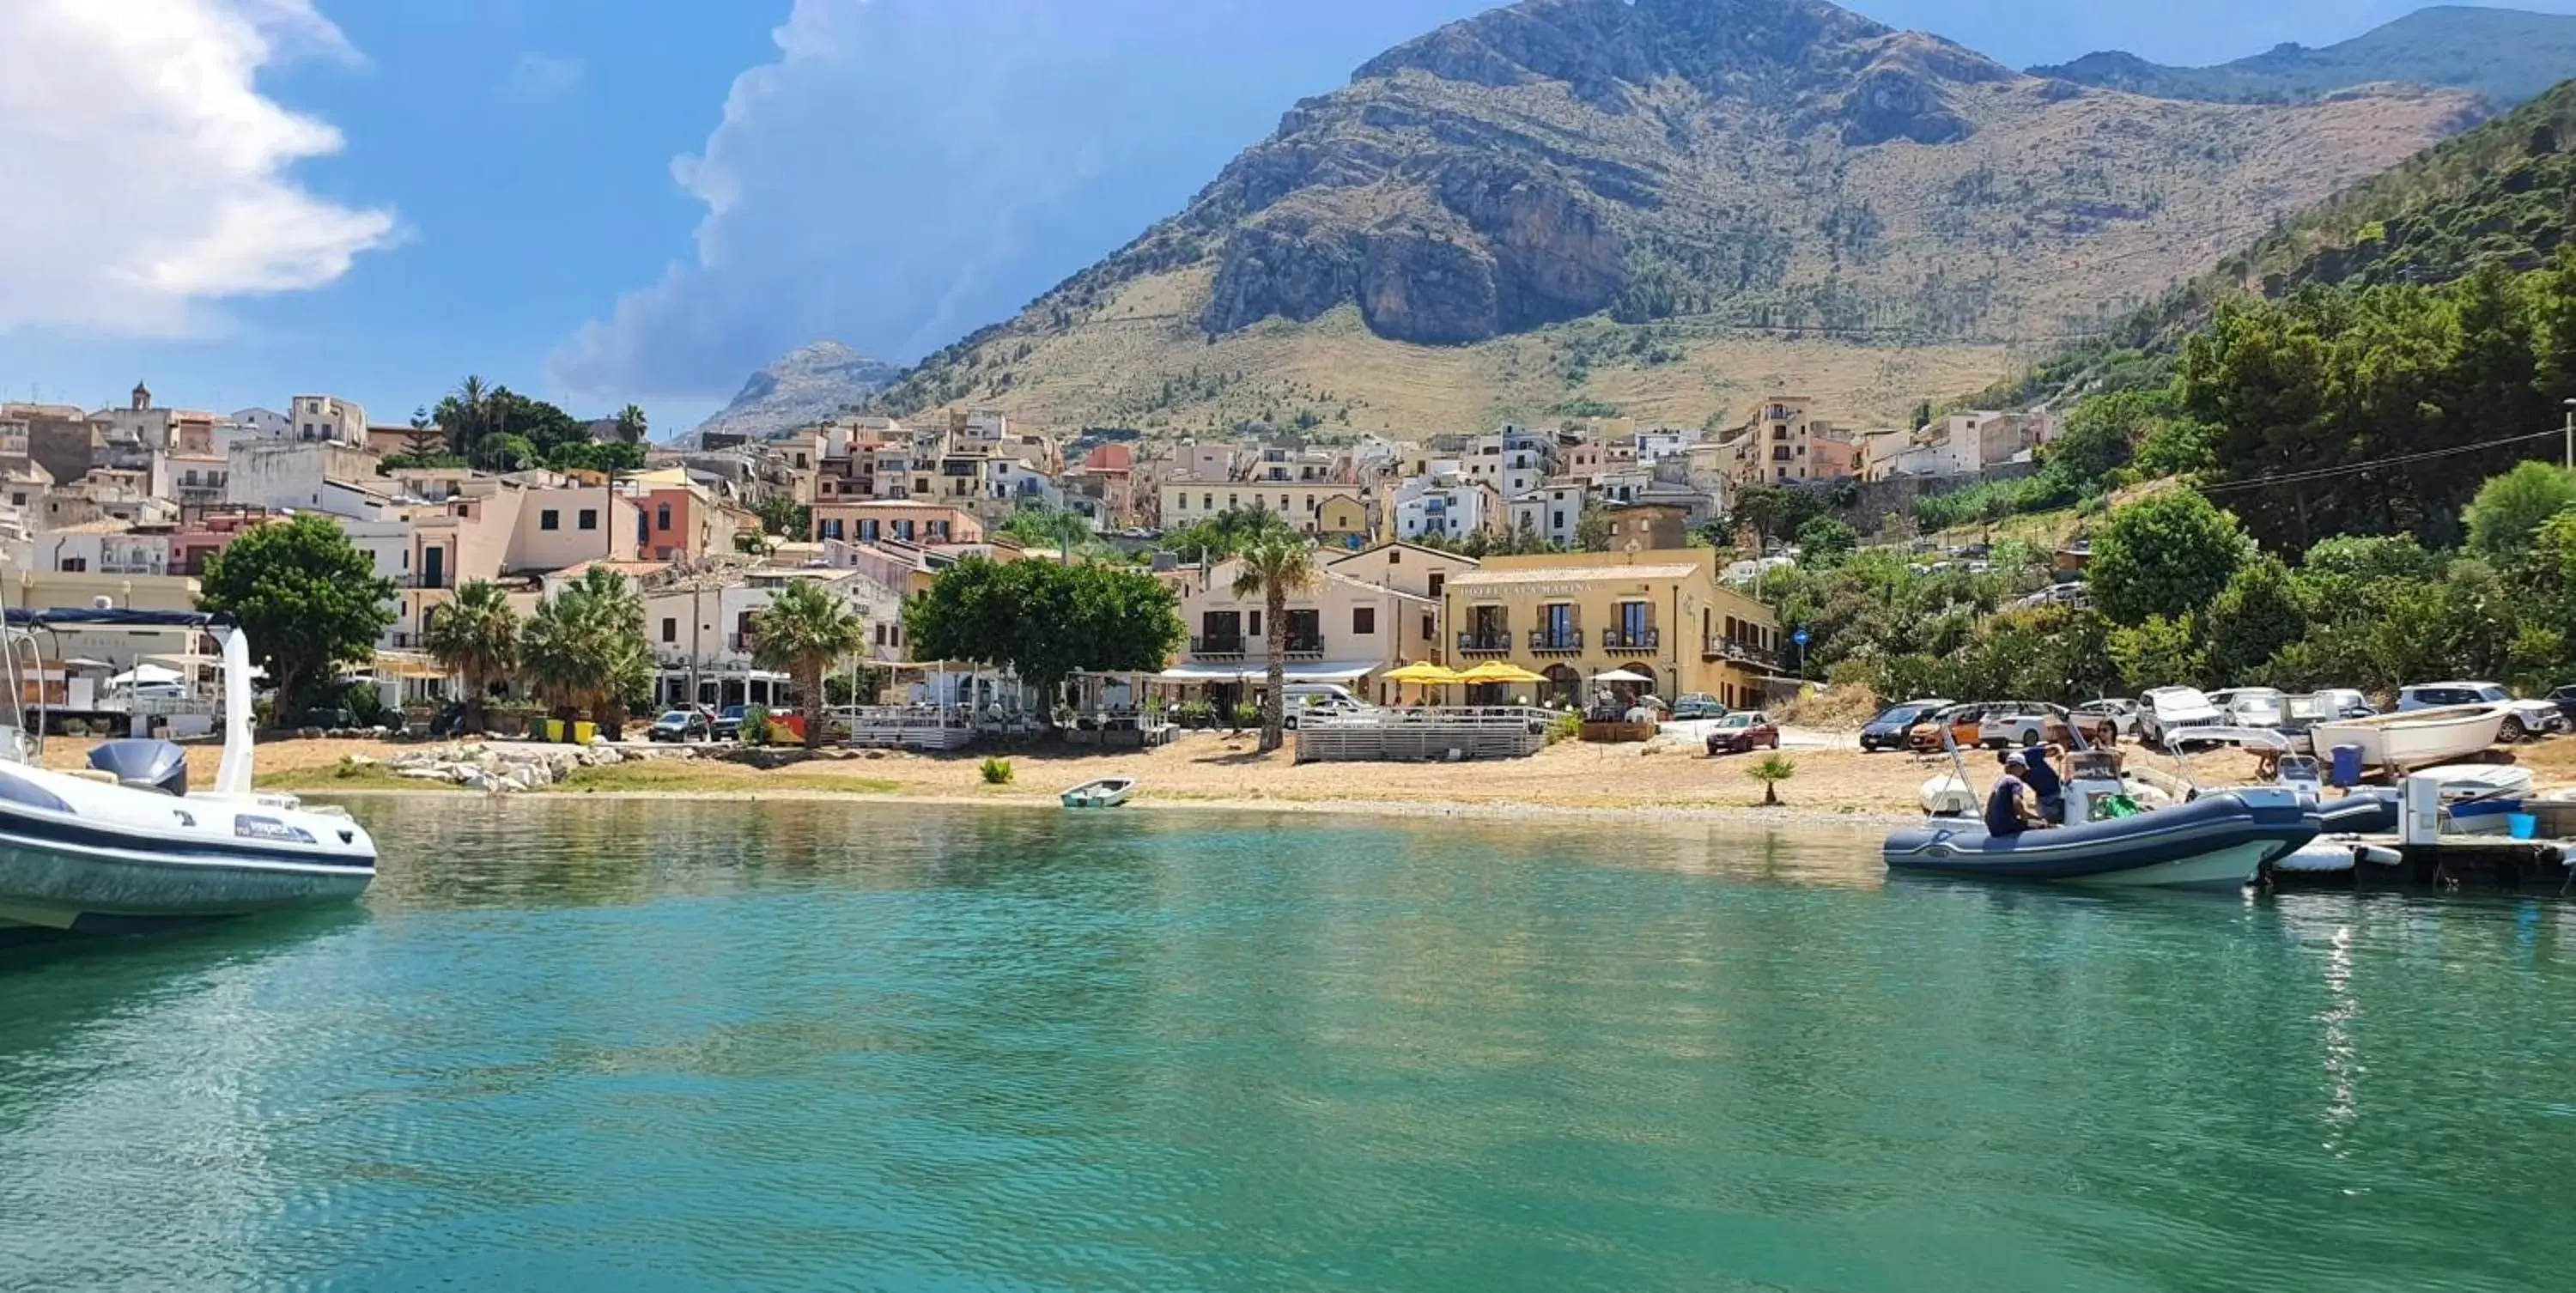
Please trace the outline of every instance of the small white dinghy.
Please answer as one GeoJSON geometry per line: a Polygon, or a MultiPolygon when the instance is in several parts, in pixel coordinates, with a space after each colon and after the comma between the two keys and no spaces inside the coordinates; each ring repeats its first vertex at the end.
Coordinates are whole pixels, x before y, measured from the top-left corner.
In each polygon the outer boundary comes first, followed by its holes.
{"type": "Polygon", "coordinates": [[[1135,793],[1138,783],[1134,778],[1120,777],[1106,777],[1087,782],[1062,792],[1060,798],[1064,807],[1073,809],[1086,808],[1110,808],[1124,805],[1135,793]]]}
{"type": "Polygon", "coordinates": [[[1960,777],[1951,773],[1942,773],[1926,780],[1920,787],[1920,801],[1923,812],[1929,817],[1975,817],[1981,813],[1981,805],[1975,791],[1960,777]]]}

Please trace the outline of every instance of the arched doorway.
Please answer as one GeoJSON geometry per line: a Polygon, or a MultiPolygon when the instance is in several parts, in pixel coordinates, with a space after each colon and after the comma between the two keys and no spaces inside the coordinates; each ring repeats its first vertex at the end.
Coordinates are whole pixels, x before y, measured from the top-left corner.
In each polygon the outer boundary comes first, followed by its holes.
{"type": "Polygon", "coordinates": [[[1582,677],[1579,671],[1568,665],[1560,663],[1546,667],[1542,672],[1544,679],[1543,702],[1551,707],[1568,708],[1579,708],[1582,700],[1582,677]]]}

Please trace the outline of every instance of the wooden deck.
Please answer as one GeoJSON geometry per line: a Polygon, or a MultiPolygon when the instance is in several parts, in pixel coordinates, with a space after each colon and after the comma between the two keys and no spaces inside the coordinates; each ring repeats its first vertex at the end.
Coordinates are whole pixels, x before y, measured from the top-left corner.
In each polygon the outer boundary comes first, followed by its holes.
{"type": "Polygon", "coordinates": [[[1535,708],[1498,707],[1415,710],[1387,708],[1325,718],[1312,717],[1301,720],[1296,733],[1297,761],[1444,761],[1528,757],[1546,746],[1548,729],[1558,715],[1535,708]]]}

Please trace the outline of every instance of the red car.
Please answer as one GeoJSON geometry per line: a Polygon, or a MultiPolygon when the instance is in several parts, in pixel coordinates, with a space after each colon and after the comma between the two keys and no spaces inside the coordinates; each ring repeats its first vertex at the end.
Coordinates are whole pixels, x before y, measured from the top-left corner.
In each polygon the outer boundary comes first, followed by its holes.
{"type": "Polygon", "coordinates": [[[1712,756],[1749,752],[1757,748],[1780,749],[1780,732],[1765,713],[1754,711],[1740,711],[1719,719],[1705,741],[1706,753],[1712,756]]]}

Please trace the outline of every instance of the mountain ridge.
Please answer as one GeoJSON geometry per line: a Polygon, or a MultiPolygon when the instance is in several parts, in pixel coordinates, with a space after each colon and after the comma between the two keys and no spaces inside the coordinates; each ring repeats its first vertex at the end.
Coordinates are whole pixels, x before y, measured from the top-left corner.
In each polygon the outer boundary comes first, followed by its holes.
{"type": "Polygon", "coordinates": [[[744,435],[756,439],[861,409],[903,371],[894,364],[871,358],[838,341],[824,339],[801,346],[753,373],[730,403],[694,427],[683,439],[701,445],[708,433],[744,435]]]}
{"type": "Polygon", "coordinates": [[[2576,17],[2478,6],[2444,5],[2417,10],[2349,40],[2316,49],[2290,42],[2253,56],[2204,67],[2160,65],[2125,51],[2097,51],[2064,64],[2032,67],[2032,75],[2161,97],[2226,102],[2292,101],[2380,82],[2402,82],[2469,91],[2507,109],[2535,97],[2576,72],[2576,17]]]}
{"type": "Polygon", "coordinates": [[[925,359],[877,400],[888,413],[973,401],[1052,423],[1192,431],[1261,422],[1367,430],[1599,409],[1694,424],[1783,387],[1804,387],[1844,415],[1885,412],[2001,376],[2019,347],[2102,325],[2271,224],[2477,120],[2477,101],[2455,92],[2389,86],[2286,107],[2160,100],[2025,75],[1940,37],[1894,29],[1817,0],[1526,0],[1410,39],[1364,63],[1344,88],[1299,102],[1174,215],[997,323],[925,359]]]}

